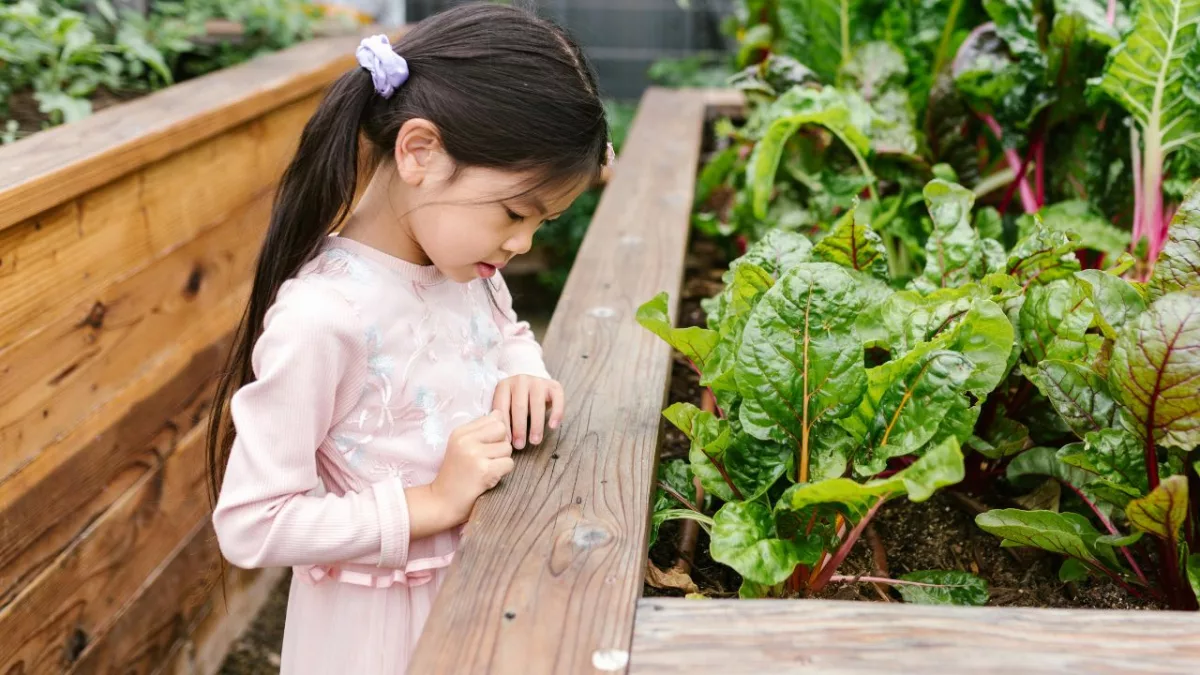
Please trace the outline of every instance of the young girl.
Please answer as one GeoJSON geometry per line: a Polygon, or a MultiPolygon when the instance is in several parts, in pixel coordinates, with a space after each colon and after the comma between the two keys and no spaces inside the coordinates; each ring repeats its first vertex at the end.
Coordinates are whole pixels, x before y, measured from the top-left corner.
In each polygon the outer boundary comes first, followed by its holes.
{"type": "Polygon", "coordinates": [[[414,26],[393,48],[383,35],[364,40],[357,51],[360,66],[337,80],[303,132],[296,155],[283,176],[229,372],[217,395],[208,449],[216,502],[213,520],[222,554],[237,567],[294,567],[281,663],[283,674],[403,674],[474,502],[513,468],[512,450],[538,444],[563,418],[563,390],[549,375],[528,325],[517,321],[500,269],[528,249],[538,225],[559,215],[602,172],[610,156],[606,118],[594,76],[579,48],[561,29],[524,11],[496,5],[474,5],[448,11],[414,26]],[[360,166],[371,170],[369,182],[353,206],[360,166]]]}

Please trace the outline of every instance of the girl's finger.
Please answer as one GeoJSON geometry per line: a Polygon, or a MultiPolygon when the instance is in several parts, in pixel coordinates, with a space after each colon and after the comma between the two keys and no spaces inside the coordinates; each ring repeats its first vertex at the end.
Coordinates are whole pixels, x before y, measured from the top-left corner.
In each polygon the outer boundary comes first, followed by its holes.
{"type": "Polygon", "coordinates": [[[546,383],[539,381],[531,387],[529,398],[530,404],[530,418],[529,439],[531,444],[536,445],[542,441],[546,420],[546,412],[547,390],[546,383]]]}
{"type": "Polygon", "coordinates": [[[565,397],[563,387],[557,382],[552,382],[547,390],[551,405],[549,424],[550,429],[557,429],[561,423],[563,417],[565,413],[565,397]]]}
{"type": "Polygon", "coordinates": [[[511,418],[511,388],[509,383],[501,381],[496,388],[493,399],[493,411],[499,411],[502,420],[507,424],[511,418]]]}
{"type": "Polygon", "coordinates": [[[512,445],[506,441],[483,444],[482,448],[484,456],[490,459],[494,459],[511,456],[513,452],[512,445]]]}
{"type": "Polygon", "coordinates": [[[508,433],[507,420],[501,416],[501,412],[494,411],[476,421],[479,426],[473,429],[472,433],[478,441],[485,443],[507,443],[509,437],[508,433]]]}
{"type": "Polygon", "coordinates": [[[524,448],[526,443],[529,411],[529,384],[525,378],[517,378],[512,385],[512,397],[511,414],[513,447],[519,450],[524,448]]]}

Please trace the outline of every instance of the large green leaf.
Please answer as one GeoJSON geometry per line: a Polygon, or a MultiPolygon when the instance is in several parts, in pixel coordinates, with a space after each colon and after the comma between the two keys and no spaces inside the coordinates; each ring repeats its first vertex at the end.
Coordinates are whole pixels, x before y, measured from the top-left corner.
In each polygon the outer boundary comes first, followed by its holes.
{"type": "Polygon", "coordinates": [[[1055,14],[1054,20],[1056,31],[1062,21],[1077,21],[1085,27],[1085,34],[1089,40],[1108,48],[1115,47],[1120,39],[1121,27],[1128,22],[1128,17],[1124,15],[1123,8],[1114,7],[1114,22],[1108,21],[1106,3],[1099,0],[1054,0],[1055,14]]]}
{"type": "Polygon", "coordinates": [[[924,187],[925,201],[933,222],[933,229],[926,244],[926,265],[917,288],[924,291],[940,288],[960,286],[982,276],[985,272],[979,236],[971,224],[971,209],[974,202],[973,192],[958,185],[935,178],[924,187]]]}
{"type": "Polygon", "coordinates": [[[668,296],[664,291],[638,309],[636,317],[639,323],[683,354],[701,370],[716,344],[718,335],[715,331],[697,327],[675,328],[669,314],[668,296]]]}
{"type": "MultiPolygon", "coordinates": [[[[1030,475],[1034,475],[1051,477],[1076,488],[1082,488],[1092,482],[1095,476],[1091,473],[1062,461],[1058,456],[1059,450],[1047,447],[1035,447],[1014,458],[1007,467],[1007,478],[1011,481],[1030,475]]],[[[1082,451],[1082,444],[1076,444],[1082,451]]]]}
{"type": "Polygon", "coordinates": [[[881,238],[859,214],[857,209],[845,214],[828,234],[813,248],[812,255],[814,259],[832,263],[874,276],[885,281],[889,279],[888,270],[887,250],[881,238]]]}
{"type": "Polygon", "coordinates": [[[797,511],[820,505],[834,504],[853,521],[859,520],[881,499],[887,500],[906,494],[911,501],[920,502],[929,499],[938,489],[961,482],[965,474],[962,454],[958,443],[951,438],[933,447],[907,468],[887,478],[860,483],[848,478],[838,478],[811,483],[793,485],[781,498],[776,508],[797,511]]]}
{"type": "Polygon", "coordinates": [[[1091,269],[1076,273],[1076,278],[1087,285],[1100,327],[1106,337],[1110,339],[1116,339],[1118,330],[1124,326],[1126,322],[1140,315],[1146,308],[1146,303],[1140,292],[1128,282],[1114,275],[1099,270],[1091,269]]]}
{"type": "Polygon", "coordinates": [[[858,92],[876,113],[878,118],[869,131],[873,150],[877,154],[916,155],[918,149],[915,116],[909,93],[904,86],[909,71],[904,55],[889,42],[875,41],[861,45],[855,49],[851,58],[841,69],[842,86],[858,92]]]}
{"type": "Polygon", "coordinates": [[[664,417],[686,435],[690,440],[689,458],[692,473],[700,478],[702,486],[708,494],[712,494],[725,501],[733,499],[734,495],[717,466],[713,462],[726,462],[725,453],[733,441],[733,433],[729,423],[688,403],[675,403],[663,412],[664,417]]]}
{"type": "Polygon", "coordinates": [[[767,217],[768,206],[774,191],[776,174],[788,140],[805,125],[818,125],[824,127],[840,139],[855,156],[864,174],[873,179],[864,157],[870,150],[870,142],[864,130],[857,125],[852,112],[852,102],[847,99],[847,95],[831,87],[819,90],[803,89],[791,90],[788,100],[781,99],[777,104],[787,112],[770,123],[765,133],[755,146],[747,166],[747,181],[753,192],[753,215],[759,219],[767,217]]]}
{"type": "Polygon", "coordinates": [[[1148,284],[1148,292],[1151,300],[1155,300],[1169,293],[1192,288],[1200,288],[1200,182],[1188,194],[1176,213],[1172,221],[1167,242],[1157,261],[1148,284]]]}
{"type": "Polygon", "coordinates": [[[1083,444],[1071,444],[1059,449],[1058,457],[1062,462],[1081,469],[1099,477],[1090,490],[1106,501],[1121,505],[1127,503],[1129,499],[1143,496],[1148,491],[1148,479],[1145,469],[1144,459],[1139,442],[1124,429],[1108,428],[1088,433],[1083,444]],[[1120,493],[1114,499],[1114,492],[1120,493]]]}
{"type": "Polygon", "coordinates": [[[1026,511],[1018,509],[995,509],[976,516],[976,524],[982,529],[1016,545],[1029,546],[1072,557],[1087,562],[1098,563],[1099,559],[1093,551],[1096,540],[1100,535],[1085,517],[1072,513],[1057,513],[1049,511],[1026,511]]]}
{"type": "Polygon", "coordinates": [[[986,581],[968,572],[953,570],[924,570],[901,575],[900,580],[914,583],[897,585],[897,589],[906,602],[914,604],[976,606],[984,606],[990,598],[986,581]]]}
{"type": "Polygon", "coordinates": [[[711,537],[710,552],[714,560],[731,567],[746,579],[758,584],[773,585],[783,582],[790,576],[797,565],[815,563],[822,552],[818,539],[801,536],[790,539],[778,538],[771,509],[760,501],[741,502],[728,502],[715,514],[711,537]]]}
{"type": "Polygon", "coordinates": [[[736,375],[743,402],[739,415],[746,430],[757,438],[787,443],[798,450],[807,446],[813,427],[824,418],[835,418],[847,414],[858,401],[866,381],[862,347],[852,329],[862,301],[855,278],[845,268],[827,263],[806,263],[789,270],[762,298],[750,314],[737,357],[736,375]]]}
{"type": "Polygon", "coordinates": [[[1200,444],[1200,291],[1183,291],[1164,296],[1127,326],[1114,347],[1109,370],[1110,387],[1132,414],[1125,422],[1127,427],[1145,441],[1189,451],[1200,444]]]}
{"type": "MultiPolygon", "coordinates": [[[[869,370],[867,377],[867,392],[853,415],[838,422],[861,442],[861,450],[855,461],[857,471],[863,475],[873,475],[883,470],[888,459],[909,454],[920,453],[929,442],[936,441],[943,425],[964,415],[971,408],[964,395],[966,383],[976,368],[963,354],[944,350],[917,349],[903,358],[869,370]]],[[[960,442],[965,441],[972,425],[964,425],[955,438],[960,442]]]]}
{"type": "MultiPolygon", "coordinates": [[[[1128,249],[1130,242],[1130,234],[1126,231],[1119,229],[1097,212],[1093,208],[1087,201],[1073,200],[1052,204],[1044,207],[1038,212],[1041,224],[1050,231],[1077,235],[1081,243],[1081,247],[1099,251],[1115,258],[1128,249]]],[[[1032,215],[1021,216],[1018,222],[1018,237],[1025,237],[1033,234],[1038,222],[1032,215]]]]}
{"type": "Polygon", "coordinates": [[[859,0],[779,0],[777,11],[786,51],[818,73],[827,82],[832,82],[844,60],[850,55],[849,32],[852,10],[859,4],[859,0]]]}
{"type": "Polygon", "coordinates": [[[796,266],[810,260],[813,246],[807,237],[799,233],[781,230],[772,230],[747,249],[746,253],[731,264],[730,270],[735,271],[743,265],[754,265],[760,268],[774,279],[778,279],[783,273],[796,266]]]}
{"type": "Polygon", "coordinates": [[[725,274],[726,285],[712,306],[708,308],[708,319],[710,327],[716,330],[719,338],[701,373],[701,385],[713,388],[719,399],[725,401],[722,391],[736,391],[734,372],[737,352],[745,325],[751,311],[765,293],[774,283],[774,279],[766,270],[752,263],[741,263],[725,274]]]}
{"type": "Polygon", "coordinates": [[[1088,366],[1066,361],[1046,360],[1038,364],[1036,377],[1032,378],[1035,385],[1051,402],[1059,414],[1079,437],[1083,438],[1087,433],[1111,427],[1117,419],[1118,405],[1111,395],[1107,381],[1088,366]]]}
{"type": "MultiPolygon", "coordinates": [[[[697,505],[696,495],[691,472],[687,462],[677,459],[659,465],[658,480],[695,505],[697,505]]],[[[692,517],[697,514],[689,509],[683,508],[679,501],[660,487],[655,490],[655,498],[649,543],[651,548],[656,542],[660,525],[667,520],[692,517]]]]}
{"type": "Polygon", "coordinates": [[[1102,77],[1092,82],[1102,91],[1123,105],[1142,127],[1149,161],[1154,148],[1161,154],[1153,160],[1161,163],[1161,157],[1179,147],[1195,143],[1200,137],[1200,113],[1184,94],[1184,60],[1197,46],[1197,27],[1200,23],[1200,0],[1142,0],[1138,5],[1133,28],[1122,43],[1112,51],[1102,77]]]}
{"type": "Polygon", "coordinates": [[[1186,476],[1176,475],[1165,479],[1146,497],[1131,501],[1125,509],[1126,517],[1132,525],[1140,530],[1161,538],[1173,540],[1178,539],[1182,527],[1187,517],[1188,507],[1188,485],[1186,476]]]}
{"type": "Polygon", "coordinates": [[[785,472],[792,464],[794,453],[788,445],[768,440],[762,440],[745,433],[736,433],[725,455],[725,467],[732,480],[746,499],[756,499],[765,493],[785,472]]]}
{"type": "Polygon", "coordinates": [[[1025,286],[1034,283],[1045,284],[1071,276],[1081,268],[1074,252],[1083,247],[1079,242],[1079,236],[1072,232],[1063,232],[1053,231],[1039,225],[1041,216],[1034,216],[1034,223],[1028,235],[1021,238],[1009,253],[1006,271],[1015,277],[1025,286]]]}
{"type": "Polygon", "coordinates": [[[1031,363],[1036,363],[1048,359],[1071,361],[1082,361],[1089,357],[1097,346],[1088,340],[1087,332],[1094,319],[1095,312],[1090,299],[1079,285],[1067,280],[1058,280],[1047,285],[1030,287],[1019,313],[1019,328],[1024,349],[1031,363]]]}

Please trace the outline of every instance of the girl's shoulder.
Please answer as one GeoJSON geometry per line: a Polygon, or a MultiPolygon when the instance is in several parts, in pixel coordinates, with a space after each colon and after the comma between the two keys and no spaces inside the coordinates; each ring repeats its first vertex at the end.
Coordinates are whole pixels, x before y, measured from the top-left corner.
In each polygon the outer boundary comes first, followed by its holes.
{"type": "Polygon", "coordinates": [[[346,337],[358,336],[362,334],[363,317],[357,303],[332,281],[319,275],[300,275],[285,282],[280,288],[264,319],[264,331],[272,328],[308,332],[317,332],[346,337]]]}

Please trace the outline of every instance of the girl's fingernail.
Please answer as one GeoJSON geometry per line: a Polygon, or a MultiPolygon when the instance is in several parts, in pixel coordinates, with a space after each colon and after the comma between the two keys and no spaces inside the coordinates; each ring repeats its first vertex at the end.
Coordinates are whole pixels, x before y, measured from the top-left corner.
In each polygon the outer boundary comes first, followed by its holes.
{"type": "Polygon", "coordinates": [[[535,445],[541,442],[540,436],[536,436],[536,435],[531,437],[530,442],[535,445]]]}
{"type": "Polygon", "coordinates": [[[513,444],[516,449],[523,449],[524,447],[524,441],[521,439],[517,439],[514,444],[513,444]]]}

